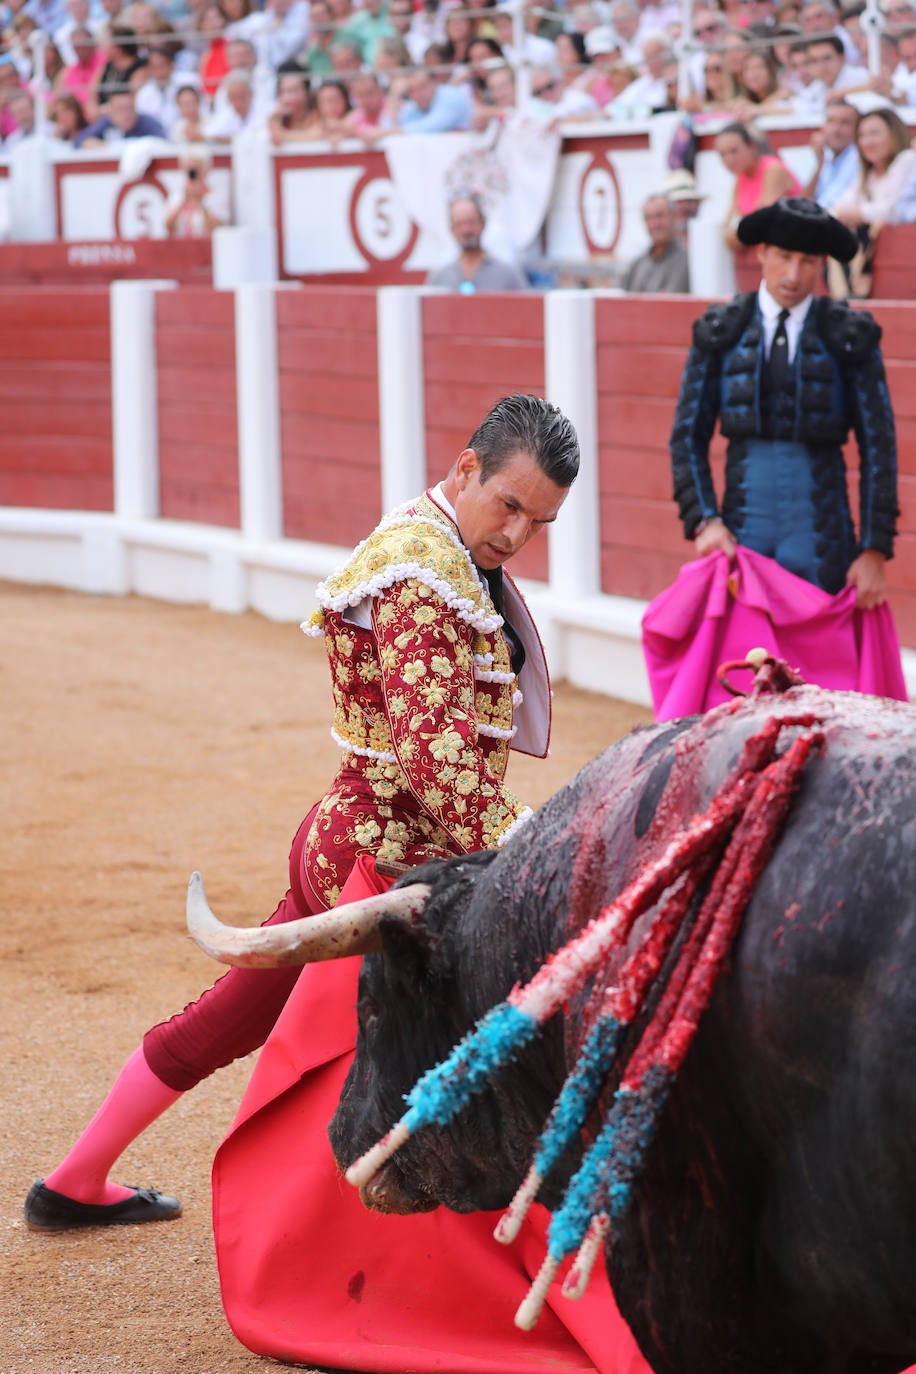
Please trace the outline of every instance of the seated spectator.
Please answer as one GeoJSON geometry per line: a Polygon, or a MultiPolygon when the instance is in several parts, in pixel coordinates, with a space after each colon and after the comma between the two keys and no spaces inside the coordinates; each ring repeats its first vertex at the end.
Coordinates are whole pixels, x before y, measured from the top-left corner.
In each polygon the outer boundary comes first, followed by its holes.
{"type": "Polygon", "coordinates": [[[620,42],[622,60],[638,68],[642,61],[642,52],[641,37],[639,33],[640,23],[640,13],[638,5],[632,0],[614,0],[610,8],[609,15],[610,23],[620,42]]]}
{"type": "Polygon", "coordinates": [[[75,147],[102,147],[128,139],[153,136],[165,139],[166,135],[164,127],[151,117],[137,113],[133,91],[127,90],[112,93],[100,117],[79,133],[73,141],[75,147]]]}
{"type": "Polygon", "coordinates": [[[300,134],[302,141],[319,141],[335,144],[352,134],[346,123],[346,118],[352,109],[347,89],[343,82],[331,79],[325,81],[318,87],[314,97],[315,118],[310,127],[300,134]]]}
{"type": "Polygon", "coordinates": [[[791,92],[780,83],[779,70],[772,50],[764,48],[751,48],[746,52],[742,65],[739,86],[739,106],[736,111],[739,117],[748,120],[762,114],[779,111],[790,113],[791,92]]]}
{"type": "Polygon", "coordinates": [[[14,121],[9,111],[9,103],[13,95],[23,89],[17,69],[8,55],[0,55],[0,139],[4,139],[16,126],[14,121]]]}
{"type": "Polygon", "coordinates": [[[399,25],[395,25],[411,56],[411,64],[417,66],[422,63],[423,54],[431,43],[442,43],[446,42],[445,25],[445,11],[439,3],[425,5],[421,8],[414,7],[410,22],[405,33],[399,25]]]}
{"type": "Polygon", "coordinates": [[[678,223],[674,208],[665,194],[657,194],[649,197],[643,204],[643,216],[650,243],[649,249],[630,264],[621,281],[622,289],[632,293],[669,293],[688,294],[690,289],[687,252],[678,234],[678,223]]]}
{"type": "Polygon", "coordinates": [[[224,21],[224,35],[228,43],[231,39],[245,37],[242,27],[243,23],[257,8],[252,0],[219,0],[219,7],[222,13],[224,21]]]}
{"type": "Polygon", "coordinates": [[[63,142],[72,143],[76,137],[88,124],[82,105],[75,95],[65,92],[57,94],[52,102],[49,113],[52,136],[63,142]]]}
{"type": "Polygon", "coordinates": [[[708,52],[705,56],[702,76],[703,84],[701,91],[687,98],[683,106],[689,113],[719,113],[733,110],[738,97],[738,84],[727,66],[722,52],[708,52]]]}
{"type": "Polygon", "coordinates": [[[389,79],[395,76],[405,74],[413,65],[411,56],[402,39],[398,37],[381,39],[377,46],[375,58],[374,69],[377,73],[389,79]]]}
{"type": "Polygon", "coordinates": [[[840,98],[835,97],[828,102],[823,127],[812,134],[809,144],[816,156],[815,169],[804,193],[832,212],[836,202],[855,181],[860,171],[860,161],[856,138],[859,115],[855,107],[840,98]]]}
{"type": "Polygon", "coordinates": [[[188,84],[188,76],[175,70],[175,50],[168,44],[150,44],[147,50],[147,79],[139,88],[136,94],[136,107],[138,112],[153,117],[167,130],[171,130],[180,118],[177,101],[178,89],[188,84]]]}
{"type": "Polygon", "coordinates": [[[479,131],[487,129],[493,121],[504,122],[515,113],[517,102],[515,73],[506,63],[495,67],[487,73],[483,98],[474,100],[473,105],[471,127],[479,131]]]}
{"type": "Polygon", "coordinates": [[[609,104],[607,111],[614,118],[647,116],[653,111],[668,107],[668,94],[666,70],[672,60],[673,54],[667,39],[659,35],[653,34],[643,40],[643,74],[609,104]]]}
{"type": "Polygon", "coordinates": [[[916,190],[916,154],[911,145],[911,131],[891,108],[879,108],[860,115],[856,135],[859,158],[859,173],[854,183],[833,204],[832,213],[852,230],[875,229],[885,223],[916,222],[916,204],[912,201],[916,190]]]}
{"type": "Polygon", "coordinates": [[[694,175],[684,168],[673,170],[666,175],[663,185],[663,192],[674,210],[677,233],[680,240],[686,247],[688,239],[688,223],[697,216],[701,202],[707,197],[700,193],[694,175]]]}
{"type": "Polygon", "coordinates": [[[814,72],[817,79],[823,83],[825,89],[824,100],[833,95],[841,95],[857,90],[868,89],[871,76],[866,67],[852,65],[847,59],[842,41],[834,34],[810,40],[808,47],[814,72]]]}
{"type": "MultiPolygon", "coordinates": [[[[234,38],[227,40],[226,55],[230,72],[242,70],[248,74],[257,112],[265,121],[275,106],[277,76],[272,71],[259,68],[254,44],[249,40],[234,38]]],[[[212,101],[212,113],[217,114],[227,107],[224,78],[212,101]]],[[[302,69],[294,66],[294,75],[302,69]]]]}
{"type": "Polygon", "coordinates": [[[639,73],[637,68],[623,61],[615,61],[608,70],[608,82],[612,91],[611,99],[604,108],[610,113],[614,100],[621,95],[638,79],[639,73]]]}
{"type": "Polygon", "coordinates": [[[338,27],[337,36],[357,44],[360,50],[361,63],[369,65],[373,63],[376,49],[379,39],[387,37],[396,37],[398,32],[386,15],[383,0],[363,0],[362,6],[354,11],[346,23],[338,27]]]}
{"type": "Polygon", "coordinates": [[[733,122],[721,130],[715,139],[715,147],[728,171],[734,175],[735,180],[724,233],[725,243],[734,250],[740,248],[736,233],[738,221],[744,216],[785,196],[802,195],[802,189],[798,181],[777,155],[764,150],[744,124],[733,122]]]}
{"type": "Polygon", "coordinates": [[[916,106],[916,26],[901,31],[895,43],[897,63],[891,74],[889,96],[895,103],[906,106],[916,106]]]}
{"type": "Polygon", "coordinates": [[[531,71],[531,97],[520,108],[525,116],[546,124],[553,128],[561,121],[567,119],[593,118],[600,110],[596,103],[585,91],[572,88],[564,89],[561,80],[554,67],[538,66],[531,71]]]}
{"type": "Polygon", "coordinates": [[[196,85],[182,84],[176,89],[175,100],[178,116],[167,132],[172,141],[183,144],[195,144],[205,141],[204,124],[204,113],[202,108],[201,93],[196,85]]]}
{"type": "Polygon", "coordinates": [[[77,29],[87,29],[90,23],[90,7],[89,0],[65,0],[65,5],[67,17],[65,22],[55,28],[51,36],[63,59],[65,65],[72,65],[76,59],[72,43],[72,34],[77,29]]]}
{"type": "Polygon", "coordinates": [[[65,68],[57,84],[57,91],[71,95],[78,101],[89,118],[97,118],[98,110],[95,93],[106,61],[103,51],[99,48],[89,28],[74,28],[70,35],[70,42],[76,58],[75,62],[65,68]]]}
{"type": "Polygon", "coordinates": [[[285,142],[297,142],[317,122],[308,77],[304,72],[284,72],[277,79],[277,103],[267,122],[271,141],[276,147],[285,142]]]}
{"type": "Polygon", "coordinates": [[[467,61],[469,45],[477,34],[478,20],[476,15],[461,10],[451,9],[445,15],[445,40],[444,45],[447,62],[452,65],[463,64],[467,61]]]}
{"type": "Polygon", "coordinates": [[[466,70],[457,73],[462,81],[467,80],[470,84],[472,95],[480,99],[485,98],[487,74],[499,65],[504,65],[507,60],[500,45],[493,38],[479,34],[468,44],[468,58],[466,70]]]}
{"type": "Polygon", "coordinates": [[[785,83],[790,94],[793,110],[801,118],[823,116],[826,88],[816,75],[807,41],[799,41],[790,45],[785,73],[785,83]]]}
{"type": "Polygon", "coordinates": [[[724,64],[738,85],[745,56],[751,45],[749,36],[739,29],[728,29],[721,41],[721,50],[724,64]]]}
{"type": "Polygon", "coordinates": [[[268,0],[263,10],[255,10],[233,27],[233,36],[247,39],[258,43],[262,37],[266,42],[267,60],[276,71],[285,64],[297,61],[305,46],[309,31],[309,7],[305,0],[268,0]]]}
{"type": "Polygon", "coordinates": [[[106,60],[97,80],[93,94],[95,107],[100,108],[106,104],[113,93],[127,88],[134,90],[141,84],[145,74],[145,59],[140,55],[137,37],[133,29],[116,24],[111,27],[103,49],[106,60]]]}
{"type": "MultiPolygon", "coordinates": [[[[387,11],[387,17],[396,34],[401,40],[408,55],[408,61],[401,65],[408,66],[413,65],[413,59],[410,55],[410,49],[407,41],[411,29],[414,12],[413,0],[389,0],[387,11]]],[[[378,49],[376,55],[376,67],[377,65],[378,49]]],[[[442,35],[445,39],[444,27],[442,35]]]]}
{"type": "Polygon", "coordinates": [[[33,52],[31,44],[32,35],[37,32],[40,27],[33,15],[25,10],[16,15],[7,31],[6,40],[8,53],[14,64],[23,83],[30,80],[33,72],[33,52]]]}
{"type": "Polygon", "coordinates": [[[471,118],[471,100],[466,88],[436,83],[429,71],[417,69],[404,78],[397,78],[392,84],[389,106],[394,126],[392,131],[406,134],[440,132],[470,128],[471,118]]]}
{"type": "Polygon", "coordinates": [[[840,40],[846,60],[855,66],[861,65],[861,60],[853,40],[841,23],[841,12],[839,6],[832,0],[806,0],[802,7],[799,17],[799,22],[806,37],[810,40],[827,36],[834,36],[840,40]]]}
{"type": "Polygon", "coordinates": [[[482,291],[511,291],[528,289],[529,284],[526,277],[518,268],[491,257],[481,245],[486,222],[481,204],[475,196],[461,196],[451,202],[449,215],[451,232],[461,251],[455,261],[432,271],[427,275],[426,284],[466,294],[482,291]]]}
{"type": "MultiPolygon", "coordinates": [[[[51,41],[47,41],[44,46],[43,53],[43,60],[45,84],[45,96],[46,104],[50,104],[56,86],[62,77],[65,70],[64,61],[56,45],[51,41]]],[[[37,94],[34,88],[36,83],[34,78],[28,83],[33,95],[37,94]]]]}
{"type": "Polygon", "coordinates": [[[4,140],[3,147],[4,151],[10,150],[26,139],[34,135],[36,122],[34,97],[26,90],[21,88],[12,94],[7,106],[8,113],[13,123],[13,127],[4,140]]]}
{"type": "Polygon", "coordinates": [[[329,75],[333,70],[330,54],[330,48],[336,32],[336,27],[332,20],[330,7],[326,0],[311,0],[310,11],[310,29],[305,48],[300,60],[309,74],[315,76],[329,75]]]}
{"type": "Polygon", "coordinates": [[[181,239],[195,239],[208,238],[223,222],[204,204],[210,189],[206,179],[210,168],[209,155],[205,149],[195,148],[187,151],[179,160],[180,166],[186,171],[182,198],[166,213],[165,227],[169,237],[181,239]]]}
{"type": "Polygon", "coordinates": [[[262,126],[265,122],[265,116],[255,97],[251,74],[242,68],[228,72],[219,89],[223,99],[203,126],[207,141],[218,143],[229,143],[236,136],[262,126]]]}
{"type": "Polygon", "coordinates": [[[352,107],[345,120],[348,131],[354,136],[361,137],[368,131],[374,134],[383,133],[392,127],[387,105],[387,91],[374,72],[359,73],[351,79],[349,90],[352,107]]]}
{"type": "Polygon", "coordinates": [[[554,42],[555,56],[553,63],[558,72],[563,88],[588,89],[586,85],[590,60],[587,50],[585,36],[576,32],[562,32],[554,42]]]}
{"type": "Polygon", "coordinates": [[[330,47],[329,53],[333,73],[343,80],[363,69],[362,48],[360,43],[354,39],[336,36],[330,47]]]}
{"type": "MultiPolygon", "coordinates": [[[[550,40],[525,30],[523,36],[521,50],[516,49],[514,42],[514,10],[510,7],[502,7],[490,11],[495,39],[499,45],[506,60],[516,66],[522,63],[533,65],[556,64],[557,56],[554,43],[550,40]]],[[[582,34],[567,35],[571,41],[582,40],[582,34]]]]}
{"type": "Polygon", "coordinates": [[[602,108],[620,92],[615,92],[610,79],[610,68],[621,59],[621,49],[617,38],[610,26],[598,26],[589,31],[584,40],[589,60],[589,64],[578,85],[602,108]]]}
{"type": "Polygon", "coordinates": [[[694,14],[693,23],[693,43],[697,50],[692,53],[688,61],[688,75],[691,95],[701,95],[704,89],[704,72],[706,60],[712,55],[721,56],[721,45],[728,28],[728,18],[722,10],[712,7],[706,7],[701,4],[694,14]]]}
{"type": "Polygon", "coordinates": [[[442,83],[449,82],[453,77],[455,68],[448,60],[448,52],[445,44],[433,43],[428,46],[423,56],[422,65],[428,68],[436,81],[442,83]]]}

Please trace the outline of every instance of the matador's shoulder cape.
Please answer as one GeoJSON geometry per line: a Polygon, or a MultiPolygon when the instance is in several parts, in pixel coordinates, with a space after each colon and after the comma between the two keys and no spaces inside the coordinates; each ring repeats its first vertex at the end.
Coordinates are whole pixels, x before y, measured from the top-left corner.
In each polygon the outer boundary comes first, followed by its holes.
{"type": "Polygon", "coordinates": [[[525,646],[526,660],[519,678],[514,674],[502,619],[449,514],[428,494],[391,513],[355,550],[343,567],[315,591],[320,607],[303,627],[307,634],[324,635],[331,669],[334,704],[333,734],[351,768],[363,759],[368,773],[386,765],[388,785],[410,794],[461,850],[498,846],[528,811],[502,784],[510,746],[543,756],[549,743],[550,690],[543,650],[524,602],[509,578],[504,579],[505,613],[525,646]]]}

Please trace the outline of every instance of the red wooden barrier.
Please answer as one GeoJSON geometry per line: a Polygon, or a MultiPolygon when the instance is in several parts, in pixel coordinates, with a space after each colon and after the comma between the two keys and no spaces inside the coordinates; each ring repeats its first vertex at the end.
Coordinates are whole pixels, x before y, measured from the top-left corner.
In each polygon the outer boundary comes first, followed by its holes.
{"type": "Polygon", "coordinates": [[[210,240],[161,240],[139,239],[128,241],[57,242],[42,244],[0,244],[0,277],[7,286],[58,285],[67,287],[104,284],[121,279],[166,278],[188,284],[209,285],[212,280],[212,248],[210,240]]]}
{"type": "MultiPolygon", "coordinates": [[[[518,391],[544,395],[543,304],[541,296],[488,294],[464,296],[451,294],[423,298],[426,444],[429,483],[435,483],[446,474],[458,453],[466,446],[477,424],[500,397],[518,391]]],[[[512,574],[544,580],[548,577],[547,541],[545,536],[535,539],[512,562],[512,574]]]]}
{"type": "Polygon", "coordinates": [[[376,299],[372,288],[317,287],[304,291],[284,291],[277,294],[278,353],[284,517],[284,534],[289,537],[350,546],[365,536],[380,519],[381,507],[376,299]]]}
{"type": "Polygon", "coordinates": [[[237,529],[240,523],[238,464],[234,312],[234,294],[206,288],[185,288],[156,293],[156,341],[158,372],[158,408],[161,516],[168,518],[198,521],[237,529]]]}
{"type": "Polygon", "coordinates": [[[43,508],[111,511],[113,500],[109,304],[108,289],[93,288],[46,291],[33,289],[0,291],[0,505],[43,508]]]}

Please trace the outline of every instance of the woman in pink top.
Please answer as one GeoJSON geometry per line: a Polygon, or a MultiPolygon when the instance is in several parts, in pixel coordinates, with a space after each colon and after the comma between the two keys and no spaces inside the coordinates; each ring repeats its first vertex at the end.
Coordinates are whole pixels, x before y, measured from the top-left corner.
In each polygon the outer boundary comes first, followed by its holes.
{"type": "Polygon", "coordinates": [[[65,68],[61,75],[57,88],[59,92],[73,95],[79,102],[87,118],[91,122],[97,117],[98,111],[95,94],[98,79],[106,61],[104,51],[99,48],[91,31],[85,28],[73,29],[71,40],[77,61],[65,68]]]}
{"type": "Polygon", "coordinates": [[[737,224],[743,216],[772,203],[784,196],[797,196],[803,194],[800,184],[777,155],[764,152],[746,127],[735,121],[722,129],[715,139],[716,149],[727,169],[735,175],[735,182],[730,209],[723,234],[726,244],[734,250],[740,246],[735,231],[737,224]]]}

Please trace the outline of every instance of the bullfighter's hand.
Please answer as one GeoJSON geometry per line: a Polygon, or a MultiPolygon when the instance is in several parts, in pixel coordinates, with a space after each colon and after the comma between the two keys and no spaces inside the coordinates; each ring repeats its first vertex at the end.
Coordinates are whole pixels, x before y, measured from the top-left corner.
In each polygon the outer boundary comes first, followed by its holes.
{"type": "Polygon", "coordinates": [[[882,605],[886,598],[886,558],[880,553],[873,550],[866,550],[852,563],[847,573],[846,582],[855,586],[857,591],[856,606],[860,609],[869,609],[882,605]]]}
{"type": "Polygon", "coordinates": [[[736,549],[736,543],[730,532],[721,520],[711,520],[697,535],[694,541],[695,550],[698,557],[704,557],[721,550],[728,558],[730,563],[734,561],[736,549]]]}

